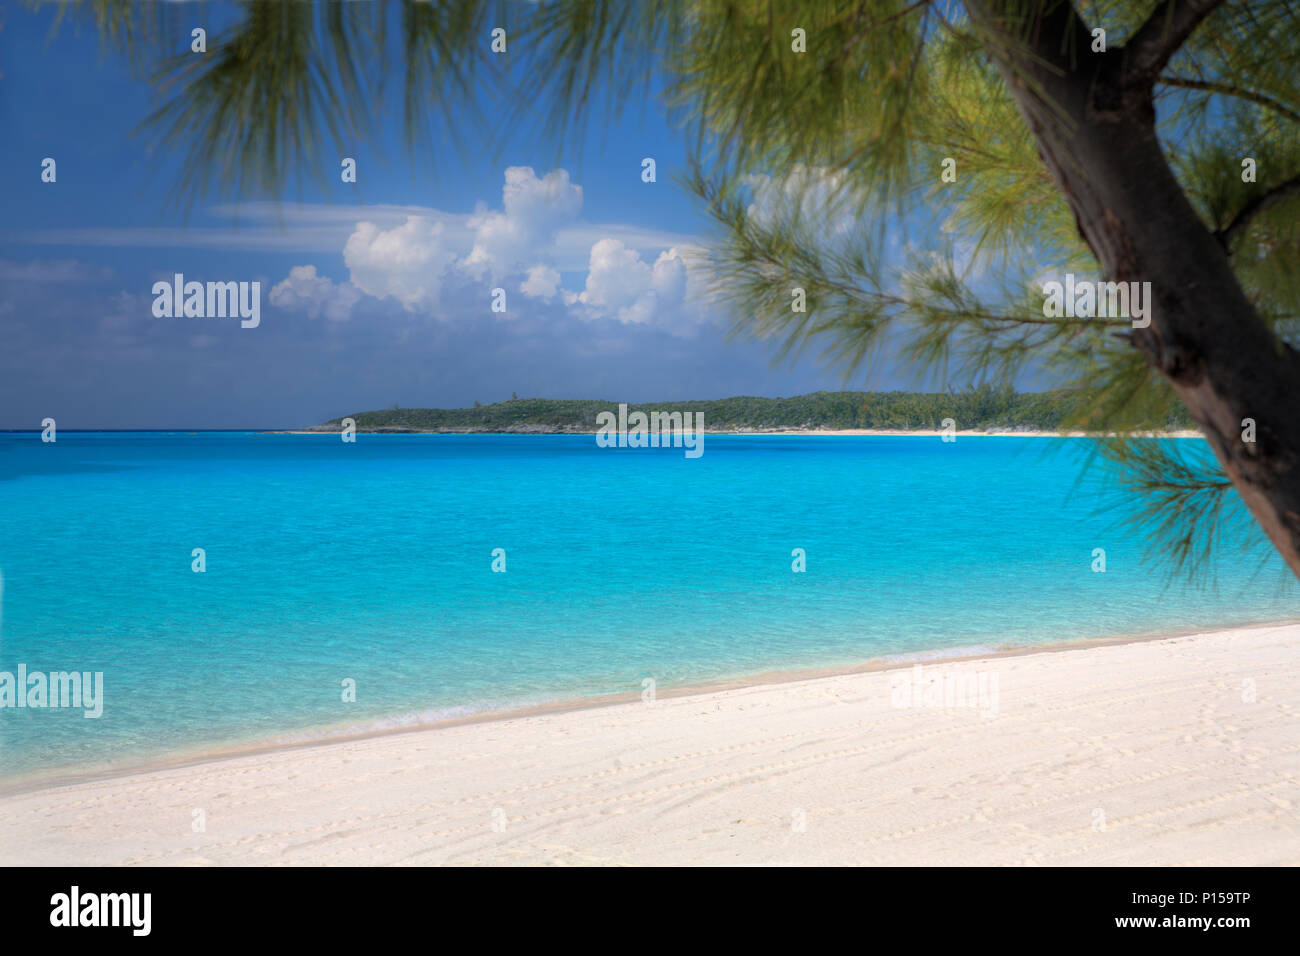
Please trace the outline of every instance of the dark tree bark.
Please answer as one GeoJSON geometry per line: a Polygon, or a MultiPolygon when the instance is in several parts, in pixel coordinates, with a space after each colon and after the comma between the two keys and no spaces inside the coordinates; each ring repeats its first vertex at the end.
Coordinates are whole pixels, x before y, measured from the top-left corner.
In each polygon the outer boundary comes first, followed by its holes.
{"type": "Polygon", "coordinates": [[[1023,18],[1027,4],[1013,0],[966,0],[967,9],[980,30],[1045,162],[1069,203],[1080,231],[1110,281],[1150,281],[1152,294],[1151,325],[1132,332],[1132,341],[1171,384],[1206,437],[1229,479],[1294,574],[1300,578],[1300,355],[1277,338],[1254,309],[1234,276],[1225,244],[1200,221],[1164,158],[1155,130],[1154,82],[1175,51],[1219,0],[1165,0],[1122,49],[1093,54],[1091,33],[1068,1],[1045,0],[1027,23],[1023,18]],[[1243,418],[1256,422],[1256,442],[1242,441],[1243,418]]]}

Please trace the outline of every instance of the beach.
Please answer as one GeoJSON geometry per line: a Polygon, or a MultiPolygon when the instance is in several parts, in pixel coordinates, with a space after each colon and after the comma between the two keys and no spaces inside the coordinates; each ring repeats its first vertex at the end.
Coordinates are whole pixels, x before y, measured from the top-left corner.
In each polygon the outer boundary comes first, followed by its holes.
{"type": "Polygon", "coordinates": [[[1294,865],[1300,862],[1300,625],[1281,625],[914,664],[560,710],[226,757],[0,797],[0,854],[8,863],[35,865],[811,865],[1294,865]]]}

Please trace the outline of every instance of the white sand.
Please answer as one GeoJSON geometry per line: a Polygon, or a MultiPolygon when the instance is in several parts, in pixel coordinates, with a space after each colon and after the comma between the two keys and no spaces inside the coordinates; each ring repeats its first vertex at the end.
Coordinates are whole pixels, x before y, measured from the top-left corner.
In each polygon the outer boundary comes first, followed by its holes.
{"type": "Polygon", "coordinates": [[[923,666],[923,680],[984,673],[986,694],[997,676],[996,715],[981,716],[979,707],[897,707],[890,686],[913,677],[910,668],[851,674],[396,734],[226,759],[0,798],[0,861],[21,864],[1090,864],[1299,864],[1300,854],[1300,626],[1280,626],[923,666]],[[204,811],[205,831],[193,832],[194,810],[204,811]]]}

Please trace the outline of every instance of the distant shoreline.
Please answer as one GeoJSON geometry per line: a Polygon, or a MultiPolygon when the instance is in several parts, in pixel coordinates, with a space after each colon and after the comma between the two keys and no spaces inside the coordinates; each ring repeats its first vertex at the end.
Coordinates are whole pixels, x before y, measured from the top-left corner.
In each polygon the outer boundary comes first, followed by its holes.
{"type": "MultiPolygon", "coordinates": [[[[314,426],[309,428],[295,429],[252,427],[230,428],[143,428],[115,429],[66,427],[59,431],[65,435],[90,434],[248,434],[255,435],[338,436],[340,428],[314,426]]],[[[707,437],[749,436],[792,437],[938,437],[945,434],[938,430],[866,429],[754,429],[704,430],[707,437]]],[[[503,429],[499,430],[466,428],[434,430],[386,428],[374,429],[359,428],[356,433],[370,436],[383,435],[442,436],[458,435],[577,436],[595,437],[596,431],[534,428],[503,429]]],[[[987,430],[967,429],[954,432],[958,437],[997,437],[1088,438],[1111,437],[1116,433],[1040,430],[987,430]]],[[[1145,431],[1134,433],[1135,437],[1152,438],[1203,438],[1202,433],[1193,429],[1157,432],[1145,431]]],[[[39,428],[0,429],[0,435],[41,435],[39,428]]]]}
{"type": "MultiPolygon", "coordinates": [[[[949,433],[930,429],[819,429],[741,429],[705,430],[704,434],[709,437],[746,436],[794,437],[940,437],[949,433]]],[[[465,428],[430,430],[384,427],[376,429],[356,428],[356,434],[434,436],[447,435],[596,436],[596,431],[536,427],[492,430],[465,428]]],[[[1059,431],[1055,430],[978,430],[972,429],[953,432],[957,437],[1009,437],[1088,438],[1115,437],[1115,432],[1059,431]]],[[[334,427],[315,426],[310,428],[293,430],[268,430],[257,434],[296,435],[338,435],[341,429],[334,427]]],[[[1194,429],[1171,431],[1145,431],[1134,433],[1134,437],[1151,438],[1203,438],[1202,434],[1194,429]]]]}
{"type": "Polygon", "coordinates": [[[779,398],[749,396],[637,403],[599,399],[517,398],[459,408],[402,407],[350,412],[294,429],[290,433],[340,432],[344,427],[372,434],[595,434],[617,425],[617,431],[683,429],[707,435],[836,436],[935,436],[947,434],[1000,437],[1090,437],[1132,427],[1138,434],[1165,437],[1191,437],[1198,428],[1186,411],[1172,406],[1130,422],[1095,417],[1084,399],[1074,391],[1023,392],[986,386],[964,392],[818,392],[779,398]]]}

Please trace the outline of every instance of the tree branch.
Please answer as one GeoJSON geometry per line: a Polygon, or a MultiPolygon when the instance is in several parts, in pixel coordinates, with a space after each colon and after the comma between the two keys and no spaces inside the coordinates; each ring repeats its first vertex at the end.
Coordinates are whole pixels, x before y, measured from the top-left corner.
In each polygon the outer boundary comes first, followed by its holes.
{"type": "Polygon", "coordinates": [[[1224,0],[1163,0],[1125,44],[1122,50],[1126,82],[1135,86],[1151,86],[1172,57],[1198,26],[1224,0]]]}
{"type": "MultiPolygon", "coordinates": [[[[888,23],[905,16],[918,9],[932,4],[935,0],[916,0],[913,3],[889,16],[877,21],[871,22],[857,28],[854,33],[843,45],[841,51],[841,57],[847,56],[850,51],[859,43],[864,41],[872,31],[888,23]]],[[[855,23],[860,18],[861,8],[853,19],[855,23]]]]}
{"type": "Polygon", "coordinates": [[[1033,6],[1006,0],[967,0],[965,5],[972,21],[991,41],[991,52],[1016,65],[1017,72],[1024,72],[1036,82],[1070,80],[1080,71],[1081,64],[1095,57],[1090,51],[1091,34],[1072,2],[1043,3],[1033,6]]]}
{"type": "Polygon", "coordinates": [[[1300,195],[1300,174],[1259,195],[1240,210],[1228,225],[1216,232],[1215,236],[1224,247],[1228,248],[1232,240],[1243,231],[1259,213],[1292,195],[1300,195]]]}
{"type": "Polygon", "coordinates": [[[1167,86],[1220,94],[1246,100],[1266,107],[1279,113],[1292,121],[1300,123],[1300,114],[1280,102],[1260,93],[1227,84],[1200,80],[1179,76],[1168,75],[1159,78],[1158,83],[1167,86]]]}

